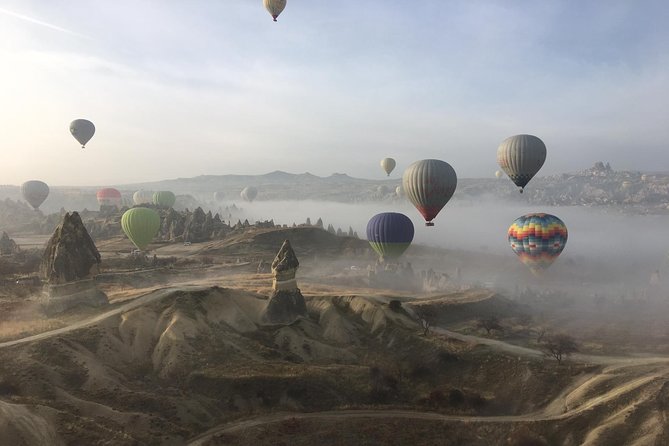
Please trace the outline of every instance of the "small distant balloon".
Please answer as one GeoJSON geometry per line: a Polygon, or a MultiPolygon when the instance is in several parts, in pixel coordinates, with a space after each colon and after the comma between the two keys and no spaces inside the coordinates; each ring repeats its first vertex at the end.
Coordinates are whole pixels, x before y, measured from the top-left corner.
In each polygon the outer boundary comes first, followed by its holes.
{"type": "Polygon", "coordinates": [[[154,192],[141,189],[133,193],[133,201],[135,205],[149,204],[153,202],[153,196],[154,192]]]}
{"type": "Polygon", "coordinates": [[[263,0],[264,7],[265,7],[272,17],[274,22],[276,22],[278,17],[282,12],[286,6],[287,0],[263,0]]]}
{"type": "Polygon", "coordinates": [[[23,197],[36,211],[41,204],[45,201],[49,194],[49,188],[47,184],[41,181],[37,180],[31,180],[22,184],[21,189],[23,197]]]}
{"type": "Polygon", "coordinates": [[[70,131],[73,136],[82,146],[82,148],[85,148],[85,145],[90,141],[93,136],[95,132],[95,128],[94,124],[90,121],[85,119],[76,119],[70,123],[70,131]]]}
{"type": "Polygon", "coordinates": [[[154,205],[163,208],[169,208],[173,207],[176,201],[176,197],[174,193],[170,191],[159,191],[154,193],[152,198],[154,205]]]}
{"type": "Polygon", "coordinates": [[[240,194],[241,198],[245,200],[245,201],[252,202],[256,197],[258,193],[258,190],[254,187],[252,186],[248,186],[250,187],[245,187],[241,192],[240,194]]]}
{"type": "Polygon", "coordinates": [[[503,176],[503,172],[500,170],[498,170],[495,172],[495,176],[498,180],[499,179],[503,176]]]}
{"type": "Polygon", "coordinates": [[[546,158],[547,150],[545,145],[542,140],[532,135],[522,134],[509,137],[500,144],[497,151],[497,162],[501,168],[519,188],[522,194],[524,188],[542,167],[546,158]]]}
{"type": "Polygon", "coordinates": [[[381,167],[387,174],[387,176],[389,176],[396,166],[396,161],[392,158],[383,158],[380,163],[381,167]]]}
{"type": "Polygon", "coordinates": [[[122,197],[121,192],[114,188],[104,188],[97,191],[96,196],[98,202],[100,206],[115,206],[120,209],[122,205],[122,197]]]}

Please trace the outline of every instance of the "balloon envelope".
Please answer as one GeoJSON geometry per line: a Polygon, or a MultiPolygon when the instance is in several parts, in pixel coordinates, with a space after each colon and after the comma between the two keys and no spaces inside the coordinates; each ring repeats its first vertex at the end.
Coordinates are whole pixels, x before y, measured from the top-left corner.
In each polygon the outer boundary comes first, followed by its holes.
{"type": "Polygon", "coordinates": [[[126,235],[139,250],[144,250],[153,239],[158,232],[160,228],[161,223],[159,214],[153,209],[139,207],[127,210],[121,218],[121,223],[122,229],[126,235]]]}
{"type": "Polygon", "coordinates": [[[402,189],[407,197],[424,217],[427,226],[433,226],[432,221],[453,195],[457,186],[457,175],[453,168],[446,162],[434,159],[428,159],[414,162],[404,171],[402,182],[402,189]]]}
{"type": "Polygon", "coordinates": [[[380,164],[382,168],[387,174],[389,176],[396,166],[396,161],[392,158],[385,158],[381,160],[380,164]]]}
{"type": "Polygon", "coordinates": [[[497,162],[501,168],[522,191],[527,184],[541,168],[545,161],[547,152],[546,147],[542,140],[535,136],[531,135],[522,134],[510,137],[504,140],[499,146],[497,152],[497,162]]]}
{"type": "Polygon", "coordinates": [[[24,183],[21,187],[22,194],[24,198],[36,211],[39,207],[45,200],[49,194],[49,188],[47,184],[41,181],[37,180],[32,180],[24,183]]]}
{"type": "Polygon", "coordinates": [[[568,236],[568,232],[565,223],[554,215],[542,213],[532,213],[517,218],[510,227],[508,231],[508,241],[513,251],[519,256],[520,260],[530,268],[532,272],[538,275],[551,265],[564,249],[568,236]]]}
{"type": "Polygon", "coordinates": [[[153,196],[154,192],[150,191],[142,190],[137,190],[133,195],[133,201],[135,205],[139,205],[144,204],[153,203],[153,196]]]}
{"type": "Polygon", "coordinates": [[[96,196],[98,202],[100,206],[115,206],[118,208],[120,208],[122,204],[122,198],[121,194],[117,189],[113,188],[104,188],[97,191],[96,196]]]}
{"type": "Polygon", "coordinates": [[[278,17],[284,9],[286,5],[286,0],[263,0],[263,4],[266,9],[270,14],[276,23],[278,17]]]}
{"type": "Polygon", "coordinates": [[[389,259],[395,259],[402,255],[412,242],[414,235],[414,226],[410,219],[404,214],[391,212],[376,214],[369,221],[366,228],[367,238],[372,248],[378,253],[382,260],[389,259]]]}
{"type": "Polygon", "coordinates": [[[95,128],[94,124],[90,121],[85,119],[77,119],[72,121],[70,125],[70,132],[74,137],[82,146],[83,149],[93,136],[95,132],[95,128]]]}
{"type": "Polygon", "coordinates": [[[155,205],[161,207],[166,208],[170,208],[174,205],[176,201],[176,197],[174,193],[170,191],[159,191],[154,193],[152,198],[155,205]]]}
{"type": "Polygon", "coordinates": [[[250,187],[246,187],[241,191],[240,196],[245,200],[251,202],[255,199],[258,193],[258,191],[255,187],[249,186],[250,187]]]}

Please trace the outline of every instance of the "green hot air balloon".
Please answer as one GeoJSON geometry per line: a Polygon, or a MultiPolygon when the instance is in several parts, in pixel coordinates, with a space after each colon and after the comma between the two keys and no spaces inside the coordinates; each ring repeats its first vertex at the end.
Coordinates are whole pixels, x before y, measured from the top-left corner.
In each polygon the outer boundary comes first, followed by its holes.
{"type": "Polygon", "coordinates": [[[121,221],[122,230],[138,249],[144,250],[153,239],[160,229],[161,222],[159,214],[155,210],[147,208],[138,207],[130,209],[123,214],[121,221]]]}
{"type": "Polygon", "coordinates": [[[164,208],[170,208],[174,205],[176,201],[176,197],[174,193],[170,191],[158,191],[153,194],[153,202],[156,206],[164,208]]]}

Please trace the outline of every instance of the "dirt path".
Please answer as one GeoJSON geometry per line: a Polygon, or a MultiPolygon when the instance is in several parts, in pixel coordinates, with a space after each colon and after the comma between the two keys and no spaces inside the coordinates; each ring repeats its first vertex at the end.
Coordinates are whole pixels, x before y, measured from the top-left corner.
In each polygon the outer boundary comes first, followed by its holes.
{"type": "MultiPolygon", "coordinates": [[[[226,433],[232,433],[255,427],[276,423],[293,418],[327,420],[371,418],[444,421],[457,422],[513,423],[518,422],[560,420],[580,415],[596,407],[610,402],[662,379],[669,379],[669,370],[664,363],[669,362],[669,357],[619,357],[584,355],[574,355],[572,359],[596,364],[609,365],[601,373],[586,375],[567,388],[543,409],[529,414],[502,416],[467,416],[445,415],[432,412],[423,412],[404,410],[347,410],[310,413],[278,413],[224,424],[208,431],[190,440],[189,446],[203,445],[214,436],[226,433]],[[650,370],[615,386],[611,390],[589,397],[585,396],[604,381],[612,380],[625,373],[624,369],[642,366],[648,365],[650,370]]],[[[474,336],[464,335],[435,327],[434,331],[463,341],[487,345],[497,350],[525,357],[543,357],[544,353],[537,350],[506,343],[502,341],[474,336]]]]}
{"type": "MultiPolygon", "coordinates": [[[[199,446],[203,445],[214,436],[226,433],[232,433],[255,427],[271,424],[291,419],[310,419],[329,420],[371,418],[445,421],[449,422],[506,423],[511,423],[533,421],[548,421],[564,419],[579,415],[595,407],[609,402],[614,399],[634,391],[661,378],[667,379],[666,372],[656,372],[632,380],[605,393],[589,399],[575,407],[562,412],[555,410],[555,405],[550,405],[543,410],[531,414],[503,416],[469,416],[445,415],[432,412],[422,412],[406,410],[351,410],[329,411],[310,413],[278,413],[224,424],[208,431],[190,440],[188,446],[199,446]]],[[[587,382],[581,384],[580,389],[583,385],[587,386],[587,382]]]]}
{"type": "Polygon", "coordinates": [[[41,340],[56,336],[89,326],[113,316],[120,314],[161,299],[173,292],[179,290],[185,290],[194,291],[207,288],[206,287],[194,285],[186,286],[173,286],[152,291],[114,309],[61,328],[44,332],[23,338],[13,340],[0,343],[0,348],[5,348],[17,345],[41,340]]]}

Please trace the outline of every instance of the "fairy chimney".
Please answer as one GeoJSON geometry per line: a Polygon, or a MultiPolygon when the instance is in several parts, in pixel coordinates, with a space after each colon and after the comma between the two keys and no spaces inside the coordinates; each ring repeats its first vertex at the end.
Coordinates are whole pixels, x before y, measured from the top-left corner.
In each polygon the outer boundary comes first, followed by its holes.
{"type": "Polygon", "coordinates": [[[288,240],[285,240],[278,253],[271,265],[273,277],[273,292],[265,309],[262,316],[263,322],[270,324],[288,324],[292,323],[302,316],[306,315],[306,305],[304,299],[297,285],[295,277],[299,262],[288,240]]]}
{"type": "Polygon", "coordinates": [[[100,306],[108,303],[107,296],[97,288],[94,277],[99,270],[101,257],[94,243],[77,212],[64,214],[61,222],[54,232],[45,249],[40,267],[40,273],[47,283],[44,290],[42,301],[43,308],[47,314],[57,313],[79,305],[100,306]]]}

